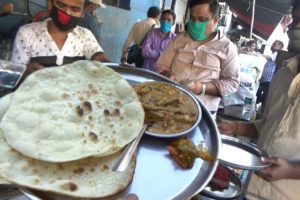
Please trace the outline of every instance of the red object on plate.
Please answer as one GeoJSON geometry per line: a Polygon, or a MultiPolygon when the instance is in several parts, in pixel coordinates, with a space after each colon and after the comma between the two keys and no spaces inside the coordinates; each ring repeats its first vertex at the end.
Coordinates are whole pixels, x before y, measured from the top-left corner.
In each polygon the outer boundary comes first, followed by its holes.
{"type": "Polygon", "coordinates": [[[208,185],[210,186],[212,191],[214,191],[219,190],[217,191],[222,191],[229,188],[230,184],[230,178],[229,173],[227,168],[220,165],[219,165],[212,179],[209,183],[208,185]]]}

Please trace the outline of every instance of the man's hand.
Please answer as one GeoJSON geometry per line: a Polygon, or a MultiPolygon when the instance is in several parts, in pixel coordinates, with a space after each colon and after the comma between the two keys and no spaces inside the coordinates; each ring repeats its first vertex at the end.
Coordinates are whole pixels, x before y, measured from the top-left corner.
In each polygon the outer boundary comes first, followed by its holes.
{"type": "Polygon", "coordinates": [[[42,65],[36,62],[32,62],[28,64],[24,73],[24,75],[25,77],[36,71],[44,68],[42,65]]]}
{"type": "Polygon", "coordinates": [[[221,119],[217,118],[217,125],[220,132],[222,134],[231,136],[236,133],[238,126],[238,122],[235,122],[221,119]]]}
{"type": "Polygon", "coordinates": [[[199,95],[202,91],[202,86],[203,88],[202,83],[203,82],[197,81],[193,81],[191,82],[186,84],[187,89],[197,95],[199,95]]]}
{"type": "Polygon", "coordinates": [[[287,160],[280,158],[268,158],[262,157],[262,162],[266,164],[270,164],[270,166],[260,170],[256,172],[257,175],[268,181],[276,181],[281,179],[285,179],[292,178],[290,176],[292,169],[292,164],[287,161],[287,160]]]}
{"type": "Polygon", "coordinates": [[[121,61],[122,64],[125,64],[126,62],[126,58],[124,57],[122,57],[120,61],[121,61]]]}
{"type": "Polygon", "coordinates": [[[101,62],[110,62],[110,61],[107,55],[103,52],[98,52],[94,54],[91,58],[91,60],[95,60],[101,62]]]}

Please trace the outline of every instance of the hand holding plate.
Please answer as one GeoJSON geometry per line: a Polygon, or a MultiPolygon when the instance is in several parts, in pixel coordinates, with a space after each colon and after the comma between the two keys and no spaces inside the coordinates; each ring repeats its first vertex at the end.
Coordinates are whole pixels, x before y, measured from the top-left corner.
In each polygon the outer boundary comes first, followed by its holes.
{"type": "Polygon", "coordinates": [[[292,176],[291,173],[293,166],[291,163],[284,159],[275,157],[271,158],[263,157],[261,159],[262,163],[269,164],[271,165],[267,167],[260,170],[256,172],[257,175],[270,182],[275,181],[282,179],[292,178],[293,174],[292,176]]]}

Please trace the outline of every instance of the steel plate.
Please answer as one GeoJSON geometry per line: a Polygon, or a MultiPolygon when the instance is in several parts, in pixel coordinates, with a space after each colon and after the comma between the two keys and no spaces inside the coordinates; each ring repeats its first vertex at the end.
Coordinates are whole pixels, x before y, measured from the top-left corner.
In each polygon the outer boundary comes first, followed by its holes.
{"type": "Polygon", "coordinates": [[[222,135],[222,144],[223,142],[222,149],[219,159],[220,159],[220,162],[227,166],[229,166],[235,168],[247,170],[258,170],[266,167],[270,165],[266,164],[265,164],[261,162],[261,156],[268,157],[267,153],[260,149],[255,145],[251,143],[232,137],[222,135]]]}
{"type": "MultiPolygon", "coordinates": [[[[196,159],[195,163],[192,169],[184,170],[178,167],[175,162],[169,158],[166,146],[171,140],[167,138],[157,138],[146,135],[144,135],[138,148],[137,153],[137,164],[133,180],[126,190],[111,199],[123,196],[130,193],[134,193],[142,200],[184,200],[188,199],[202,191],[208,183],[214,174],[219,162],[216,160],[212,162],[204,161],[200,159],[196,159]]],[[[206,148],[210,151],[213,156],[218,157],[221,144],[221,140],[215,123],[199,98],[197,98],[202,109],[202,118],[199,124],[191,133],[187,135],[195,144],[204,143],[206,148]]],[[[116,64],[107,63],[106,65],[110,67],[123,76],[129,83],[134,84],[149,81],[163,81],[177,84],[162,76],[156,73],[137,68],[123,66],[119,66],[116,64]]],[[[36,200],[36,198],[31,195],[32,199],[36,200]]]]}
{"type": "Polygon", "coordinates": [[[229,175],[230,180],[229,187],[229,188],[222,191],[212,191],[210,187],[209,186],[205,188],[202,192],[202,194],[208,197],[216,199],[232,199],[236,198],[240,196],[243,190],[243,187],[241,182],[239,178],[227,167],[225,167],[229,175]]]}
{"type": "Polygon", "coordinates": [[[16,87],[20,80],[27,66],[19,64],[15,64],[11,62],[3,60],[0,60],[0,87],[6,89],[13,89],[16,87]]]}

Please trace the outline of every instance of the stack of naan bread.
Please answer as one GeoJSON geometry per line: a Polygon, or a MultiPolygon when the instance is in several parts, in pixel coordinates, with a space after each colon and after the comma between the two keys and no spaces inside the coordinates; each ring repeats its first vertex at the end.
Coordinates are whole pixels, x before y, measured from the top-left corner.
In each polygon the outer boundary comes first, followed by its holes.
{"type": "Polygon", "coordinates": [[[80,61],[69,65],[40,70],[29,76],[14,93],[3,97],[0,101],[0,113],[2,117],[0,125],[0,176],[11,183],[34,190],[81,199],[102,198],[114,195],[125,189],[132,180],[135,168],[135,159],[133,159],[125,172],[112,172],[112,166],[120,155],[122,149],[136,137],[144,122],[144,110],[133,88],[118,73],[98,62],[80,61]]]}

